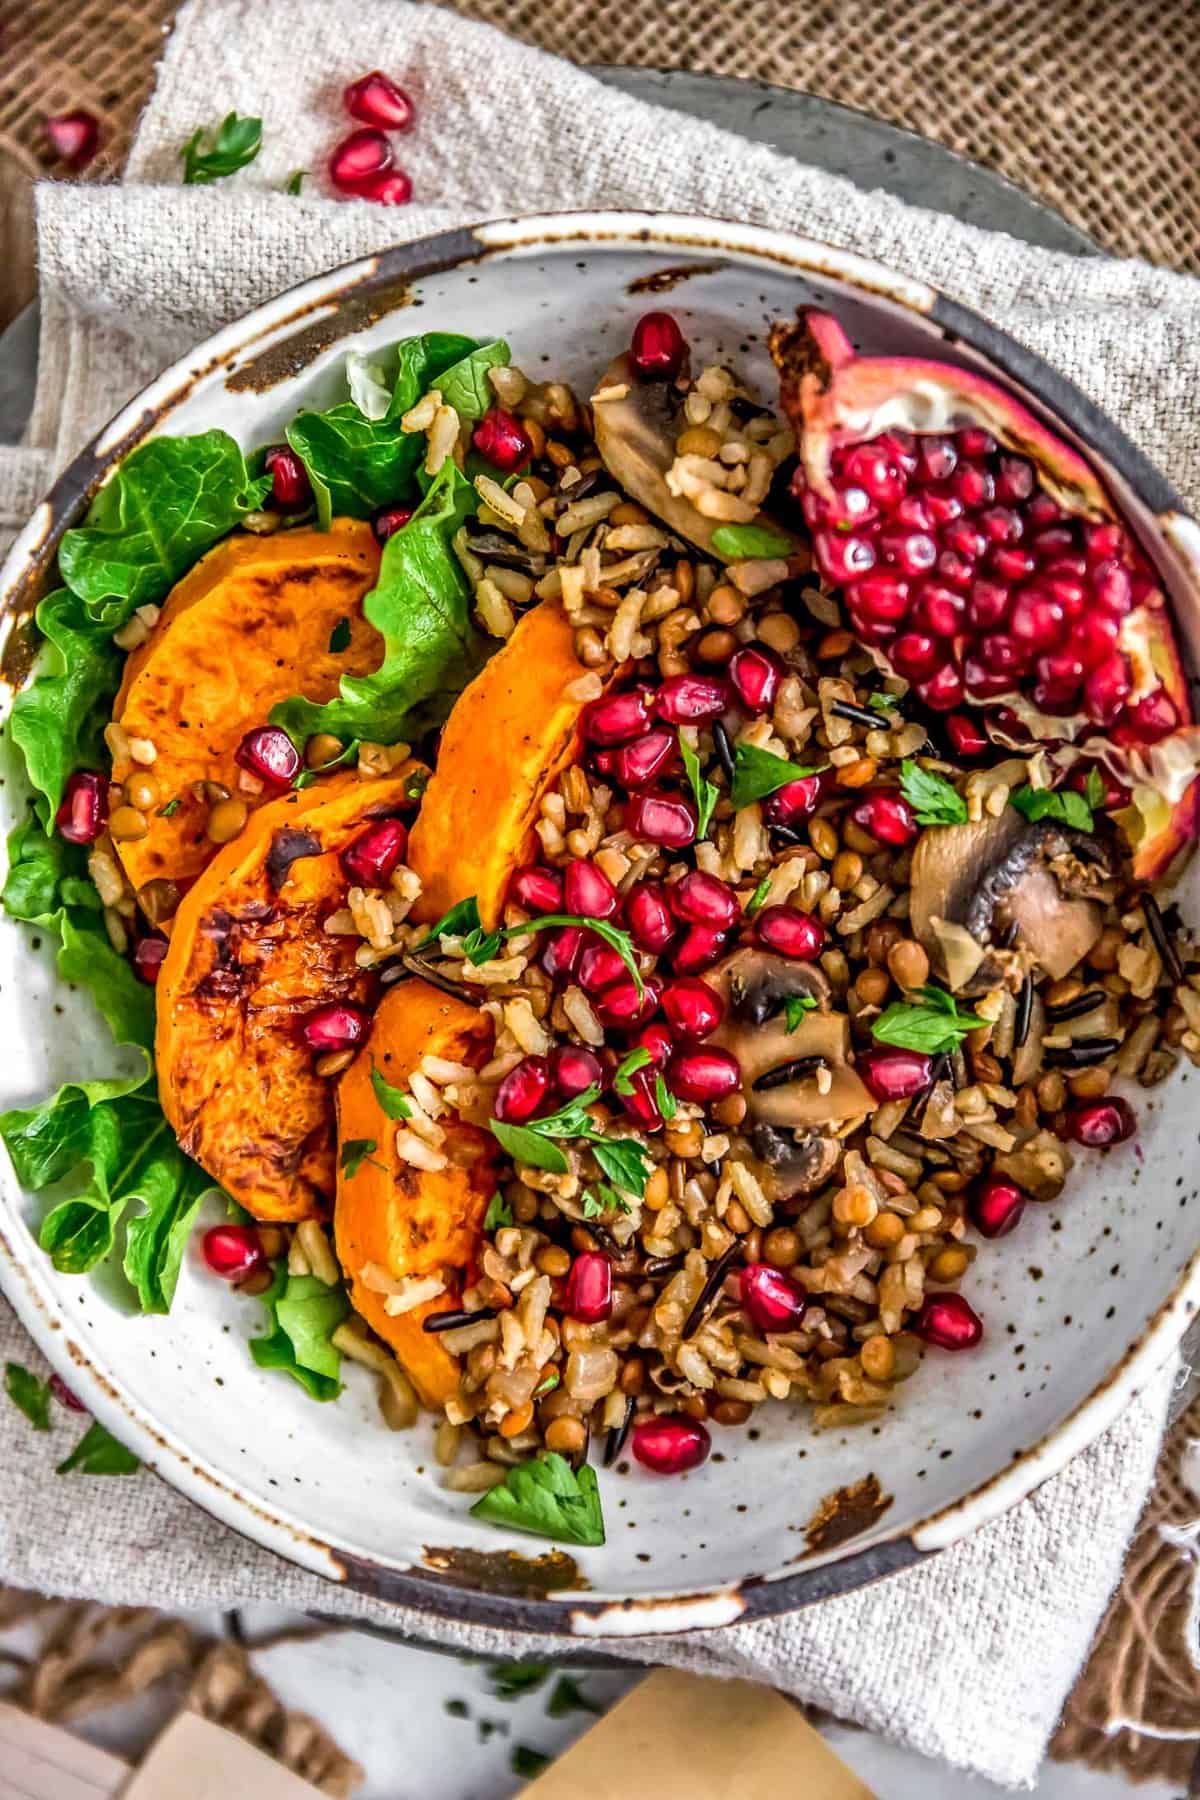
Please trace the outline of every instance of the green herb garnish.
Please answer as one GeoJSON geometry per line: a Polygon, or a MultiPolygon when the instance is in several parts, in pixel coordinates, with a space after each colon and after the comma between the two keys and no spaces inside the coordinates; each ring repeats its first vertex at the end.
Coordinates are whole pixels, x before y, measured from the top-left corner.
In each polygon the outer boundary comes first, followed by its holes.
{"type": "Polygon", "coordinates": [[[686,773],[696,802],[697,816],[696,837],[698,841],[705,837],[719,796],[719,788],[703,776],[698,755],[689,743],[681,735],[680,747],[686,773]]]}
{"type": "Polygon", "coordinates": [[[677,1102],[675,1097],[668,1088],[661,1071],[656,1074],[655,1081],[655,1096],[658,1109],[664,1121],[669,1123],[677,1114],[677,1102]]]}
{"type": "Polygon", "coordinates": [[[879,1042],[932,1055],[955,1051],[969,1032],[987,1025],[988,1021],[973,1013],[960,1011],[955,997],[942,988],[926,984],[919,992],[919,1000],[892,1003],[872,1024],[872,1033],[879,1042]]]}
{"type": "Polygon", "coordinates": [[[635,1091],[630,1077],[639,1070],[649,1065],[653,1059],[649,1050],[643,1047],[638,1047],[628,1053],[619,1064],[614,1074],[613,1085],[616,1092],[627,1097],[635,1091]]]}
{"type": "Polygon", "coordinates": [[[365,1138],[348,1140],[343,1143],[339,1157],[339,1168],[350,1180],[356,1176],[364,1161],[373,1159],[373,1154],[377,1148],[377,1140],[365,1138]]]}
{"type": "Polygon", "coordinates": [[[316,768],[305,768],[300,771],[292,783],[293,788],[300,790],[308,788],[336,769],[349,766],[357,761],[360,740],[352,738],[343,747],[338,754],[316,768]]]}
{"type": "Polygon", "coordinates": [[[141,1466],[138,1458],[121,1444],[100,1422],[95,1421],[67,1458],[57,1466],[56,1473],[62,1475],[77,1470],[83,1474],[116,1476],[136,1473],[141,1466]]]}
{"type": "Polygon", "coordinates": [[[760,910],[766,899],[770,886],[771,876],[769,874],[763,878],[755,889],[745,908],[746,916],[751,918],[760,910]]]}
{"type": "Polygon", "coordinates": [[[575,1711],[585,1711],[598,1716],[602,1715],[605,1709],[587,1697],[572,1678],[562,1674],[557,1681],[546,1703],[547,1715],[553,1718],[564,1717],[575,1711]]]}
{"type": "Polygon", "coordinates": [[[302,185],[308,174],[308,170],[296,169],[289,177],[284,190],[288,195],[301,195],[302,185]]]}
{"type": "Polygon", "coordinates": [[[937,773],[925,769],[910,758],[901,763],[901,791],[912,808],[917,823],[923,826],[952,826],[966,823],[969,817],[966,802],[949,781],[937,773]]]}
{"type": "Polygon", "coordinates": [[[4,1387],[9,1397],[37,1431],[44,1432],[50,1430],[50,1402],[51,1390],[49,1380],[41,1381],[29,1370],[16,1362],[7,1362],[5,1368],[4,1387]]]}
{"type": "Polygon", "coordinates": [[[873,693],[867,697],[866,703],[869,708],[882,714],[894,714],[900,711],[902,704],[901,698],[882,689],[873,693]]]}
{"type": "Polygon", "coordinates": [[[784,1007],[787,1030],[789,1034],[797,1030],[806,1013],[816,1008],[818,1002],[810,995],[792,995],[785,998],[784,1007]]]}
{"type": "Polygon", "coordinates": [[[504,1149],[518,1162],[553,1173],[566,1173],[570,1164],[554,1139],[572,1139],[586,1142],[604,1175],[616,1186],[640,1198],[650,1171],[650,1157],[638,1139],[605,1137],[585,1110],[599,1098],[600,1088],[594,1084],[553,1113],[519,1126],[492,1119],[489,1127],[504,1149]]]}
{"type": "Polygon", "coordinates": [[[599,1181],[582,1190],[582,1215],[585,1220],[598,1217],[607,1212],[612,1211],[628,1214],[631,1210],[630,1204],[620,1192],[608,1182],[599,1181]]]}
{"type": "Polygon", "coordinates": [[[731,802],[735,811],[766,797],[793,781],[813,776],[821,772],[820,767],[798,765],[740,740],[735,747],[734,774],[731,792],[731,802]]]}
{"type": "Polygon", "coordinates": [[[489,1232],[504,1227],[513,1226],[514,1220],[510,1205],[498,1190],[490,1199],[484,1220],[484,1229],[489,1232]]]}
{"type": "MultiPolygon", "coordinates": [[[[394,1120],[402,1120],[411,1119],[413,1111],[411,1101],[405,1092],[387,1081],[380,1071],[372,1065],[371,1084],[376,1099],[381,1109],[388,1118],[394,1120]]],[[[372,1142],[371,1149],[376,1148],[372,1142]]]]}
{"type": "Polygon", "coordinates": [[[595,1471],[585,1462],[576,1473],[561,1455],[548,1451],[508,1470],[504,1483],[484,1493],[471,1508],[472,1515],[506,1528],[587,1546],[604,1545],[605,1533],[595,1471]]]}
{"type": "Polygon", "coordinates": [[[205,184],[230,176],[256,159],[261,147],[262,119],[254,117],[241,118],[234,110],[228,114],[214,133],[208,128],[199,128],[180,152],[184,163],[184,185],[205,184]]]}
{"type": "Polygon", "coordinates": [[[166,818],[172,817],[180,809],[181,801],[179,797],[174,797],[165,804],[159,809],[158,816],[166,818]]]}
{"type": "Polygon", "coordinates": [[[562,913],[541,915],[522,924],[505,928],[503,935],[506,940],[549,928],[566,927],[581,927],[595,934],[617,951],[632,977],[639,997],[643,996],[645,991],[644,983],[634,950],[633,941],[630,935],[606,920],[580,915],[562,913]]]}
{"type": "Polygon", "coordinates": [[[552,1665],[522,1661],[510,1661],[491,1664],[486,1671],[496,1698],[506,1701],[515,1700],[543,1685],[553,1672],[552,1665]]]}
{"type": "Polygon", "coordinates": [[[510,1764],[513,1774],[528,1779],[534,1779],[550,1765],[553,1759],[548,1755],[524,1744],[514,1745],[511,1753],[510,1764]]]}
{"type": "Polygon", "coordinates": [[[1060,821],[1076,829],[1086,832],[1094,831],[1093,809],[1101,806],[1105,793],[1104,783],[1094,768],[1088,774],[1084,793],[1069,789],[1035,789],[1027,784],[1009,793],[1009,802],[1032,823],[1048,818],[1060,821]]]}
{"type": "Polygon", "coordinates": [[[785,558],[791,554],[793,547],[789,539],[764,527],[751,524],[717,526],[712,535],[712,546],[725,561],[744,559],[785,558]]]}

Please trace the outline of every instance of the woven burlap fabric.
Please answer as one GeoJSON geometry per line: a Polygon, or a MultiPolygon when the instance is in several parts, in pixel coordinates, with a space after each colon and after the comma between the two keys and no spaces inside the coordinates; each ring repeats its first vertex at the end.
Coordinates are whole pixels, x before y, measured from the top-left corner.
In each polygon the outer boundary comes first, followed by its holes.
{"type": "MultiPolygon", "coordinates": [[[[1200,284],[1144,266],[1057,257],[871,196],[708,127],[614,95],[579,72],[440,11],[372,1],[274,0],[270,42],[252,0],[199,0],[181,16],[122,188],[46,187],[40,202],[40,243],[45,327],[35,440],[57,464],[131,390],[207,330],[306,274],[393,240],[480,215],[575,205],[662,205],[810,231],[928,277],[996,317],[1090,388],[1170,471],[1186,495],[1200,496],[1200,452],[1192,422],[1200,367],[1200,284]],[[397,211],[281,193],[291,168],[319,169],[343,121],[337,97],[342,83],[377,61],[402,73],[418,97],[424,124],[405,144],[421,204],[397,211]],[[178,187],[178,147],[217,96],[222,106],[264,115],[263,156],[228,185],[187,191],[178,187]]],[[[767,1679],[832,1711],[1007,1781],[1028,1780],[1114,1583],[1153,1468],[1170,1378],[1163,1377],[1094,1447],[1026,1502],[938,1561],[888,1583],[788,1618],[683,1638],[620,1642],[634,1656],[767,1679]]],[[[446,1628],[375,1607],[267,1556],[148,1479],[112,1484],[54,1480],[53,1451],[11,1412],[0,1417],[6,1505],[0,1511],[0,1575],[24,1586],[191,1607],[263,1598],[431,1630],[456,1647],[495,1654],[515,1648],[496,1633],[446,1628]]],[[[0,1357],[36,1361],[12,1320],[0,1322],[0,1357]]]]}
{"type": "MultiPolygon", "coordinates": [[[[1140,255],[1179,269],[1200,270],[1200,38],[1195,0],[791,0],[466,0],[448,0],[457,10],[575,61],[635,63],[764,79],[825,96],[900,124],[991,165],[1044,199],[1114,252],[1140,255]]],[[[105,123],[101,174],[120,166],[174,6],[167,0],[27,0],[5,42],[0,78],[0,149],[10,147],[32,171],[46,165],[40,121],[49,112],[86,104],[105,123]]],[[[224,97],[213,92],[210,113],[221,111],[224,97]]]]}

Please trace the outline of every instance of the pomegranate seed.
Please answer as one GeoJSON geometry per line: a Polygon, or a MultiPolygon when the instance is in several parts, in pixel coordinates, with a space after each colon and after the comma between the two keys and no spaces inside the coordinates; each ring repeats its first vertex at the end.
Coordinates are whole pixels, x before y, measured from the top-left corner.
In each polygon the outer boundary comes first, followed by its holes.
{"type": "Polygon", "coordinates": [[[660,716],[675,724],[703,722],[719,716],[730,704],[729,684],[724,678],[716,675],[685,674],[667,678],[655,697],[655,707],[660,716]]]}
{"type": "Polygon", "coordinates": [[[966,508],[976,509],[991,505],[996,496],[994,478],[987,469],[976,464],[960,462],[951,481],[952,489],[966,508]]]}
{"type": "Polygon", "coordinates": [[[996,499],[1004,505],[1012,505],[1025,501],[1033,494],[1036,483],[1036,475],[1032,464],[1020,457],[1001,454],[999,461],[999,470],[996,480],[996,499]]]}
{"type": "Polygon", "coordinates": [[[652,1057],[654,1066],[660,1069],[665,1068],[676,1047],[674,1037],[668,1026],[660,1021],[653,1021],[641,1029],[635,1040],[636,1047],[646,1049],[652,1057]]]}
{"type": "Polygon", "coordinates": [[[761,714],[771,710],[784,672],[782,665],[775,656],[756,646],[748,646],[736,651],[729,664],[729,676],[743,706],[751,713],[761,714]]]}
{"type": "Polygon", "coordinates": [[[514,472],[529,462],[533,454],[533,444],[523,424],[510,413],[499,407],[492,407],[475,426],[471,441],[482,456],[495,467],[506,473],[514,472]]]}
{"type": "Polygon", "coordinates": [[[89,1410],[57,1373],[52,1373],[49,1379],[51,1391],[59,1402],[70,1410],[83,1413],[89,1410]]]}
{"type": "Polygon", "coordinates": [[[672,1093],[681,1099],[707,1105],[723,1100],[741,1089],[741,1070],[736,1058],[727,1050],[714,1047],[681,1049],[674,1056],[667,1072],[667,1083],[672,1093]]]}
{"type": "Polygon", "coordinates": [[[728,941],[729,934],[705,925],[696,924],[690,927],[673,951],[672,960],[675,971],[680,974],[692,974],[708,967],[720,957],[728,941]]]}
{"type": "Polygon", "coordinates": [[[132,959],[134,970],[138,977],[149,985],[156,984],[168,947],[166,939],[149,934],[139,939],[134,948],[132,959]]]}
{"type": "Polygon", "coordinates": [[[900,524],[923,531],[933,530],[936,522],[933,511],[923,498],[917,494],[911,493],[904,496],[895,509],[895,519],[900,524]]]}
{"type": "Polygon", "coordinates": [[[926,1090],[933,1080],[933,1059],[929,1055],[901,1048],[874,1047],[861,1052],[856,1058],[855,1069],[875,1099],[881,1102],[909,1098],[926,1090]]]}
{"type": "Polygon", "coordinates": [[[815,810],[821,796],[821,782],[818,776],[798,778],[785,784],[774,792],[764,803],[763,815],[768,825],[788,825],[797,820],[811,816],[815,810]]]}
{"type": "Polygon", "coordinates": [[[642,316],[635,325],[632,335],[630,357],[635,374],[642,380],[673,380],[679,375],[688,354],[688,345],[674,317],[667,312],[652,312],[642,316]]]}
{"type": "Polygon", "coordinates": [[[632,936],[639,947],[656,954],[665,949],[675,935],[676,924],[667,901],[665,889],[656,882],[642,882],[633,888],[625,902],[625,915],[632,936]]]}
{"type": "Polygon", "coordinates": [[[367,1034],[369,1019],[364,1009],[346,1002],[330,1002],[316,1009],[307,1016],[301,1027],[304,1040],[311,1049],[320,1053],[343,1050],[360,1044],[367,1034]]]}
{"type": "Polygon", "coordinates": [[[662,981],[654,976],[645,977],[641,995],[632,976],[626,974],[606,988],[596,999],[595,1009],[602,1023],[615,1028],[624,1028],[640,1024],[658,1009],[663,987],[662,981]]]}
{"type": "Polygon", "coordinates": [[[1068,629],[1065,612],[1061,603],[1041,589],[1027,588],[1018,592],[1010,616],[1010,628],[1015,638],[1039,651],[1051,649],[1061,642],[1068,629]]]}
{"type": "Polygon", "coordinates": [[[220,1278],[233,1282],[241,1280],[262,1265],[265,1259],[257,1233],[252,1227],[233,1224],[226,1224],[210,1228],[204,1235],[202,1242],[202,1254],[209,1269],[220,1278]]]}
{"type": "Polygon", "coordinates": [[[1011,599],[1010,589],[997,582],[982,578],[973,582],[968,599],[966,616],[968,624],[978,631],[991,630],[1005,618],[1011,599]]]}
{"type": "Polygon", "coordinates": [[[407,131],[414,121],[414,106],[407,93],[381,71],[377,69],[345,87],[343,97],[346,109],[353,118],[384,131],[407,131]]]}
{"type": "Polygon", "coordinates": [[[404,856],[407,847],[408,833],[406,826],[398,819],[384,818],[373,822],[340,854],[341,867],[350,882],[361,887],[383,887],[404,856]]]}
{"type": "Polygon", "coordinates": [[[657,1474],[670,1475],[686,1472],[703,1464],[711,1451],[711,1438],[708,1429],[698,1421],[682,1415],[668,1416],[649,1414],[636,1419],[632,1429],[630,1444],[633,1456],[643,1467],[657,1474]]]}
{"type": "Polygon", "coordinates": [[[1039,492],[1033,494],[1026,509],[1026,517],[1030,524],[1039,528],[1050,526],[1061,522],[1065,516],[1048,494],[1039,492]]]}
{"type": "Polygon", "coordinates": [[[579,965],[584,948],[586,934],[584,928],[572,926],[560,928],[552,933],[541,952],[541,963],[544,970],[553,979],[565,979],[574,975],[579,965]]]}
{"type": "Polygon", "coordinates": [[[1133,603],[1133,584],[1128,570],[1119,562],[1113,559],[1104,559],[1093,569],[1091,585],[1097,601],[1101,607],[1119,617],[1124,616],[1133,603]]]}
{"type": "Polygon", "coordinates": [[[544,1102],[552,1086],[550,1066],[545,1056],[532,1055],[524,1057],[504,1078],[497,1089],[493,1104],[494,1116],[501,1122],[520,1123],[530,1118],[544,1102]]]}
{"type": "Polygon", "coordinates": [[[904,496],[908,485],[906,471],[897,461],[892,444],[884,437],[869,443],[861,444],[853,448],[846,457],[842,472],[852,481],[858,484],[881,506],[893,506],[904,496]]]}
{"type": "Polygon", "coordinates": [[[587,1324],[599,1323],[610,1317],[613,1303],[611,1262],[607,1256],[599,1252],[583,1252],[575,1257],[568,1274],[563,1309],[568,1316],[587,1324]]]}
{"type": "Polygon", "coordinates": [[[855,525],[873,523],[879,518],[879,513],[866,491],[860,487],[835,488],[833,504],[824,506],[821,522],[832,526],[839,531],[851,530],[855,525]]]}
{"type": "Polygon", "coordinates": [[[1172,732],[1178,723],[1178,713],[1172,700],[1161,688],[1148,694],[1131,709],[1127,717],[1126,726],[1136,742],[1152,743],[1172,732]]]}
{"type": "Polygon", "coordinates": [[[948,663],[929,677],[915,686],[918,698],[934,711],[950,711],[962,704],[964,696],[963,681],[958,671],[948,663]]]}
{"type": "Polygon", "coordinates": [[[80,844],[92,843],[102,834],[107,824],[109,812],[109,784],[107,778],[93,771],[76,771],[67,780],[62,801],[56,813],[55,822],[59,835],[70,842],[80,844]]]}
{"type": "Polygon", "coordinates": [[[879,542],[887,560],[900,568],[906,576],[917,576],[927,573],[936,563],[938,552],[937,542],[929,533],[917,531],[886,531],[880,534],[879,542]]]}
{"type": "Polygon", "coordinates": [[[589,918],[607,919],[615,913],[619,904],[619,897],[613,884],[595,863],[586,859],[574,859],[566,865],[563,888],[565,909],[568,913],[589,918]]]}
{"type": "Polygon", "coordinates": [[[943,1349],[954,1351],[969,1349],[979,1343],[983,1334],[982,1321],[964,1297],[956,1293],[948,1292],[931,1295],[926,1298],[911,1328],[926,1341],[943,1349]]]}
{"type": "Polygon", "coordinates": [[[1084,524],[1083,533],[1088,562],[1095,563],[1119,555],[1124,547],[1124,535],[1121,527],[1113,521],[1102,524],[1084,524]]]}
{"type": "Polygon", "coordinates": [[[958,434],[958,447],[961,455],[971,457],[984,457],[994,454],[998,447],[996,440],[988,433],[980,428],[967,426],[961,429],[958,434]]]}
{"type": "Polygon", "coordinates": [[[670,771],[678,756],[678,739],[674,733],[664,728],[657,728],[629,744],[622,746],[612,754],[612,772],[620,784],[629,790],[645,787],[661,775],[670,771]]]}
{"type": "Polygon", "coordinates": [[[1085,1147],[1104,1147],[1126,1141],[1135,1134],[1137,1127],[1136,1116],[1127,1101],[1117,1096],[1106,1097],[1078,1105],[1068,1113],[1067,1130],[1070,1137],[1085,1147]]]}
{"type": "Polygon", "coordinates": [[[606,943],[594,943],[584,948],[579,965],[579,983],[588,994],[596,994],[621,980],[625,972],[625,964],[619,952],[606,943]]]}
{"type": "Polygon", "coordinates": [[[664,1122],[657,1098],[657,1071],[644,1067],[632,1073],[627,1084],[630,1091],[617,1095],[623,1108],[644,1131],[653,1132],[661,1129],[664,1122]]]}
{"type": "Polygon", "coordinates": [[[948,484],[931,485],[925,490],[924,497],[927,511],[931,517],[933,528],[938,528],[962,517],[964,510],[963,502],[948,484]]]}
{"type": "Polygon", "coordinates": [[[996,1238],[1006,1235],[1015,1229],[1025,1208],[1027,1197],[1023,1190],[1012,1181],[992,1173],[986,1177],[972,1195],[969,1204],[970,1216],[978,1231],[986,1238],[996,1238]]]}
{"type": "Polygon", "coordinates": [[[868,574],[876,565],[876,552],[871,539],[859,533],[844,534],[818,531],[814,539],[821,568],[831,580],[841,585],[851,583],[868,574]]]}
{"type": "Polygon", "coordinates": [[[375,514],[372,520],[372,529],[378,542],[385,543],[392,535],[408,523],[412,516],[412,509],[397,507],[383,509],[375,514]]]}
{"type": "Polygon", "coordinates": [[[408,204],[412,198],[413,189],[411,177],[402,169],[395,169],[385,174],[372,177],[360,184],[356,191],[357,197],[382,205],[398,206],[408,204]]]}
{"type": "Polygon", "coordinates": [[[1122,655],[1116,653],[1101,663],[1089,673],[1084,686],[1084,709],[1093,723],[1104,728],[1111,727],[1120,715],[1132,690],[1132,679],[1128,664],[1122,655]]]}
{"type": "Polygon", "coordinates": [[[751,1263],[741,1270],[739,1277],[739,1297],[741,1308],[755,1328],[762,1334],[798,1329],[802,1323],[809,1304],[805,1292],[783,1272],[766,1263],[751,1263]]]}
{"type": "Polygon", "coordinates": [[[975,574],[975,566],[973,562],[948,549],[940,554],[936,565],[938,574],[942,582],[954,589],[966,590],[970,585],[975,574]]]}
{"type": "Polygon", "coordinates": [[[269,448],[264,454],[264,467],[273,479],[269,499],[281,512],[295,512],[307,508],[313,501],[311,485],[303,463],[298,455],[288,446],[277,445],[269,448]]]}
{"type": "Polygon", "coordinates": [[[984,666],[994,674],[1012,677],[1028,668],[1031,659],[1028,647],[1008,634],[997,632],[983,640],[981,652],[984,666]]]}
{"type": "Polygon", "coordinates": [[[650,729],[653,712],[653,695],[641,689],[633,689],[597,700],[586,706],[581,717],[582,736],[590,743],[606,746],[622,745],[645,734],[650,729]]]}
{"type": "Polygon", "coordinates": [[[927,582],[922,585],[910,617],[910,623],[921,631],[929,633],[935,638],[950,639],[959,632],[967,604],[962,594],[939,583],[927,582]]]}
{"type": "Polygon", "coordinates": [[[693,923],[706,924],[721,930],[730,929],[741,917],[741,904],[736,894],[725,882],[701,870],[691,870],[679,881],[665,890],[673,911],[681,918],[693,923]]]}
{"type": "Polygon", "coordinates": [[[918,632],[906,632],[897,637],[891,648],[890,654],[892,663],[898,673],[908,680],[917,681],[932,675],[946,659],[945,647],[933,638],[918,632]]]}
{"type": "Polygon", "coordinates": [[[952,439],[930,435],[921,437],[918,444],[919,471],[924,480],[938,482],[947,480],[953,473],[957,465],[958,452],[952,439]]]}
{"type": "Polygon", "coordinates": [[[1072,627],[1070,643],[1084,669],[1091,669],[1116,653],[1121,629],[1119,620],[1112,615],[1092,609],[1086,616],[1079,617],[1072,627]]]}
{"type": "Polygon", "coordinates": [[[1035,558],[1028,550],[1008,545],[993,548],[987,559],[988,565],[995,574],[1008,581],[1018,581],[1033,573],[1036,566],[1035,558]]]}
{"type": "Polygon", "coordinates": [[[697,819],[691,804],[676,796],[654,789],[634,796],[627,812],[626,827],[635,836],[671,849],[683,848],[695,841],[697,819]]]}
{"type": "Polygon", "coordinates": [[[72,169],[78,171],[90,163],[97,151],[99,140],[99,125],[97,119],[85,109],[76,109],[65,113],[48,116],[44,122],[46,136],[56,157],[70,164],[72,169]]]}
{"type": "Polygon", "coordinates": [[[683,977],[671,981],[663,990],[661,1005],[669,1023],[681,1036],[691,1039],[704,1039],[718,1029],[724,1017],[725,1005],[720,995],[704,981],[696,977],[683,977]]]}
{"type": "Polygon", "coordinates": [[[848,599],[853,608],[870,620],[882,624],[897,623],[905,614],[908,608],[911,590],[908,582],[891,572],[878,572],[853,582],[848,589],[848,599]]]}
{"type": "Polygon", "coordinates": [[[960,758],[972,758],[982,754],[989,748],[989,740],[980,722],[973,716],[965,713],[949,714],[945,721],[946,732],[954,754],[960,758]]]}
{"type": "Polygon", "coordinates": [[[980,513],[975,522],[984,546],[977,554],[982,555],[987,544],[1017,543],[1023,537],[1024,527],[1020,514],[1005,506],[993,506],[980,513]]]}
{"type": "Polygon", "coordinates": [[[278,727],[265,726],[253,729],[244,735],[235,752],[235,762],[265,784],[268,788],[281,789],[289,786],[300,768],[300,757],[288,734],[278,727]]]}
{"type": "Polygon", "coordinates": [[[918,829],[911,807],[903,795],[882,790],[874,790],[866,795],[853,809],[851,815],[855,822],[879,842],[897,847],[904,847],[916,840],[918,829]]]}
{"type": "Polygon", "coordinates": [[[394,164],[389,140],[379,130],[365,128],[351,133],[336,146],[329,159],[328,170],[333,185],[343,192],[359,194],[365,184],[389,172],[394,164]]]}
{"type": "Polygon", "coordinates": [[[509,890],[509,897],[528,912],[542,914],[561,911],[563,907],[563,882],[559,872],[534,866],[520,870],[513,876],[509,890]]]}
{"type": "Polygon", "coordinates": [[[824,948],[826,937],[825,928],[816,917],[785,905],[775,905],[762,908],[755,920],[755,931],[760,942],[780,954],[805,962],[814,960],[824,948]]]}
{"type": "Polygon", "coordinates": [[[1073,697],[1084,678],[1084,663],[1071,647],[1039,657],[1035,665],[1035,669],[1039,682],[1051,689],[1073,697]]]}
{"type": "Polygon", "coordinates": [[[551,1080],[556,1090],[565,1097],[572,1098],[594,1086],[603,1086],[604,1072],[599,1057],[591,1050],[581,1046],[559,1045],[551,1052],[549,1062],[551,1080]]]}

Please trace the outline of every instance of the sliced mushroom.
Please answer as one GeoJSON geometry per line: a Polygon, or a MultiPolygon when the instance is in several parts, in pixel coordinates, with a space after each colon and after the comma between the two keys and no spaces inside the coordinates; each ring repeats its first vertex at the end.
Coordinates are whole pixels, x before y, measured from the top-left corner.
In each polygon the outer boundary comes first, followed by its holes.
{"type": "Polygon", "coordinates": [[[910,915],[914,932],[935,960],[935,967],[958,988],[994,982],[998,972],[994,959],[984,957],[975,969],[960,954],[964,930],[984,951],[992,949],[1005,929],[1015,927],[1018,942],[1052,979],[1061,979],[1085,957],[1100,936],[1104,916],[1095,896],[1113,873],[1108,849],[1091,835],[1047,819],[1032,824],[1011,807],[997,815],[959,826],[926,828],[913,853],[910,915]]]}
{"type": "MultiPolygon", "coordinates": [[[[676,439],[684,428],[679,392],[670,381],[639,381],[626,353],[612,362],[596,386],[597,395],[611,394],[611,398],[592,398],[595,445],[608,471],[626,492],[673,531],[719,561],[711,539],[722,521],[706,518],[689,499],[670,493],[665,478],[676,458],[676,439]]],[[[797,547],[793,535],[760,512],[756,522],[788,540],[790,547],[797,547]]]]}
{"type": "Polygon", "coordinates": [[[730,1013],[743,1023],[758,1026],[785,1010],[786,1000],[799,997],[812,1000],[821,1012],[829,1009],[831,994],[830,983],[819,966],[800,962],[749,946],[736,951],[713,968],[704,978],[720,992],[730,1013]]]}
{"type": "Polygon", "coordinates": [[[844,1147],[838,1138],[818,1132],[791,1132],[760,1122],[751,1131],[754,1159],[750,1165],[772,1204],[817,1192],[831,1179],[844,1147]]]}

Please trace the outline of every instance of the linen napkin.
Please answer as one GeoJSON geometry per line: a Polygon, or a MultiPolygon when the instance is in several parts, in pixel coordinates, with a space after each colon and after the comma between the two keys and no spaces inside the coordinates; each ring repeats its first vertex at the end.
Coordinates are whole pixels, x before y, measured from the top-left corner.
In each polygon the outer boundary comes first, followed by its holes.
{"type": "MultiPolygon", "coordinates": [[[[1191,418],[1200,369],[1200,283],[1137,263],[1093,262],[1048,254],[859,189],[698,122],[625,98],[573,67],[436,9],[395,0],[277,0],[268,11],[248,0],[194,0],[181,12],[121,188],[43,187],[38,204],[43,334],[39,385],[28,449],[0,454],[0,533],[18,524],[50,467],[57,469],[135,388],[215,326],[305,276],[384,244],[487,216],[585,205],[675,208],[802,230],[928,279],[993,317],[1072,376],[1119,419],[1195,503],[1200,497],[1200,440],[1191,418]],[[318,172],[345,122],[337,100],[344,83],[377,65],[395,72],[416,98],[421,124],[403,146],[417,201],[404,210],[334,202],[318,172]],[[213,188],[180,188],[179,144],[230,109],[264,118],[264,151],[251,168],[213,188]],[[281,191],[295,168],[318,171],[298,199],[281,191]]],[[[1015,1785],[1029,1783],[1111,1589],[1152,1473],[1174,1373],[1166,1369],[1101,1440],[1024,1503],[939,1558],[892,1580],[790,1616],[716,1631],[614,1644],[630,1657],[761,1680],[922,1751],[1015,1785]]],[[[230,1606],[258,1599],[389,1624],[475,1654],[539,1654],[547,1645],[381,1607],[298,1570],[216,1524],[164,1484],[53,1478],[50,1450],[9,1408],[0,1414],[0,1455],[8,1472],[0,1526],[0,1579],[53,1592],[172,1607],[230,1606]]],[[[0,1358],[39,1361],[10,1314],[0,1309],[0,1358]]]]}

